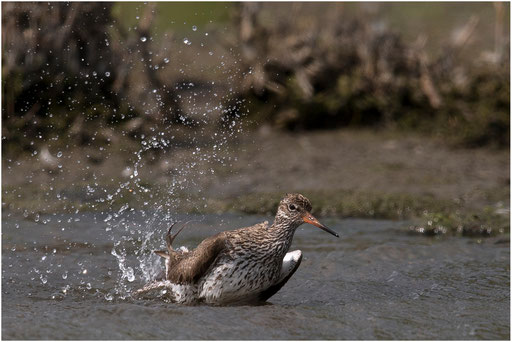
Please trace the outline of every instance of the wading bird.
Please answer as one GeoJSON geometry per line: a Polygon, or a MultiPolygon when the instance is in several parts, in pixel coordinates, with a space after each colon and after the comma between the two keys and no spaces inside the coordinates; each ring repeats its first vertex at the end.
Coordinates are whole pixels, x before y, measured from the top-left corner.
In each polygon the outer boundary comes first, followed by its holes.
{"type": "Polygon", "coordinates": [[[312,224],[338,237],[337,233],[320,223],[310,212],[312,208],[310,201],[301,194],[288,194],[280,201],[273,225],[270,226],[265,222],[249,227],[219,233],[202,241],[194,250],[174,250],[172,243],[183,227],[172,236],[172,225],[166,236],[167,250],[154,252],[165,259],[165,271],[162,279],[147,285],[134,294],[139,295],[155,289],[168,289],[173,301],[179,303],[196,303],[201,302],[224,305],[263,302],[276,293],[290,278],[300,265],[302,254],[300,250],[288,252],[296,229],[304,223],[312,224]]]}

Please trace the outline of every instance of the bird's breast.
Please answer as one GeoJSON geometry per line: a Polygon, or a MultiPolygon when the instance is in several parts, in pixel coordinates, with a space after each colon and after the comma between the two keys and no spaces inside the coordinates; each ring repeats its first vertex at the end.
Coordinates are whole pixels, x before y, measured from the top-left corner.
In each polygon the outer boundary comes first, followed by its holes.
{"type": "Polygon", "coordinates": [[[245,253],[240,253],[235,250],[233,250],[217,260],[215,264],[200,281],[199,286],[199,297],[204,299],[208,302],[216,303],[225,301],[234,300],[260,291],[272,285],[279,277],[281,261],[275,262],[275,256],[268,254],[256,252],[252,253],[246,250],[245,253]]]}

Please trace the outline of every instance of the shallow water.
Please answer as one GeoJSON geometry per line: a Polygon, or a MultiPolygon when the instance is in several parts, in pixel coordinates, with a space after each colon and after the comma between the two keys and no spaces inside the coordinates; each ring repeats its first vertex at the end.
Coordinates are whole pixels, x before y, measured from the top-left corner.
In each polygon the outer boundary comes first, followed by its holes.
{"type": "MultiPolygon", "coordinates": [[[[302,249],[304,258],[301,266],[288,283],[266,305],[229,307],[197,306],[181,306],[156,300],[136,300],[129,297],[129,292],[145,284],[145,278],[155,273],[161,261],[150,250],[164,246],[163,236],[167,223],[133,211],[129,216],[103,221],[110,215],[88,214],[41,216],[31,220],[3,215],[2,244],[2,338],[7,339],[510,339],[510,252],[508,243],[496,243],[497,239],[478,240],[452,237],[430,238],[404,233],[405,222],[326,219],[321,220],[342,235],[338,239],[312,226],[303,225],[296,233],[292,249],[302,249]],[[111,220],[130,221],[127,229],[116,229],[111,220]],[[115,255],[111,254],[116,243],[115,255]]],[[[211,215],[207,216],[180,216],[180,220],[197,219],[177,240],[180,245],[193,246],[203,238],[219,231],[256,223],[270,218],[252,216],[211,215]]]]}

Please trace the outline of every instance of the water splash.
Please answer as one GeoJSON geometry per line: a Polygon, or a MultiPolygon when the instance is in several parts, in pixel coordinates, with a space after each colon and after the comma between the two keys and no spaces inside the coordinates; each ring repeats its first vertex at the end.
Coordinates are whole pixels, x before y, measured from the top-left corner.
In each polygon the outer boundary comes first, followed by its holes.
{"type": "MultiPolygon", "coordinates": [[[[158,120],[160,127],[151,129],[151,133],[137,134],[138,145],[127,164],[122,165],[117,179],[106,180],[99,169],[91,173],[88,162],[111,157],[113,152],[100,145],[95,152],[88,152],[84,157],[75,155],[71,145],[57,144],[58,149],[49,145],[54,155],[48,153],[48,148],[34,149],[32,159],[41,161],[49,177],[48,187],[44,189],[49,207],[56,201],[62,204],[63,209],[73,214],[65,220],[59,221],[58,233],[70,233],[81,220],[82,211],[73,201],[87,199],[87,210],[98,210],[95,219],[112,245],[111,257],[116,259],[117,268],[111,274],[116,280],[116,287],[100,295],[109,301],[115,298],[126,298],[133,289],[155,278],[162,269],[162,261],[152,250],[161,249],[164,244],[163,234],[171,223],[176,221],[178,208],[184,204],[199,210],[208,206],[207,196],[203,196],[202,181],[222,168],[229,169],[232,161],[237,159],[228,144],[242,132],[236,108],[227,105],[236,93],[233,89],[219,90],[219,80],[203,82],[188,79],[188,72],[192,70],[193,60],[176,66],[178,58],[165,49],[159,51],[154,45],[157,37],[146,34],[135,39],[135,46],[148,48],[148,56],[136,59],[143,66],[161,72],[163,68],[173,68],[181,74],[184,81],[175,85],[177,96],[186,108],[179,114],[182,124],[158,120]],[[78,171],[84,173],[82,194],[75,194],[72,190],[52,187],[60,182],[62,176],[73,172],[72,162],[78,171]],[[165,171],[165,183],[148,184],[147,179],[151,177],[151,157],[157,155],[156,160],[165,171]],[[173,153],[182,145],[188,145],[191,158],[184,159],[174,158],[173,153]],[[220,120],[223,128],[211,129],[220,120]],[[137,221],[134,217],[143,217],[143,222],[137,221]]],[[[40,257],[42,264],[30,272],[35,280],[47,285],[53,283],[52,272],[61,283],[80,283],[84,291],[99,288],[105,283],[95,272],[95,265],[75,263],[76,269],[59,269],[52,263],[55,258],[48,253],[40,257]]],[[[170,110],[163,100],[163,96],[169,91],[169,87],[149,85],[145,92],[152,102],[137,105],[148,109],[143,115],[154,116],[160,112],[164,118],[170,110]]],[[[108,69],[85,70],[81,75],[83,84],[90,86],[116,81],[119,75],[116,69],[109,65],[108,69]]],[[[233,73],[222,60],[224,56],[216,56],[221,60],[214,71],[228,84],[232,83],[233,73]]],[[[115,120],[129,118],[129,111],[113,108],[99,108],[97,104],[89,108],[92,113],[100,110],[111,111],[115,120]]],[[[53,218],[43,217],[37,212],[24,211],[23,216],[38,224],[47,224],[53,218]]],[[[100,126],[91,133],[91,142],[97,139],[112,127],[100,126]]],[[[203,35],[192,32],[195,45],[191,48],[207,45],[203,35]]],[[[109,36],[102,41],[107,47],[119,44],[109,36]]],[[[59,283],[57,290],[65,295],[69,289],[60,291],[67,286],[59,283]]],[[[182,42],[188,46],[193,45],[189,38],[184,38],[182,42]]],[[[115,126],[126,135],[132,134],[120,126],[115,126]]],[[[213,56],[213,51],[203,50],[206,57],[213,56]]],[[[112,146],[113,138],[106,137],[107,146],[112,146]]],[[[127,107],[135,107],[127,98],[127,107]]],[[[193,24],[192,31],[196,32],[199,28],[193,24]]],[[[25,177],[30,183],[32,175],[25,177]]],[[[80,102],[73,102],[79,109],[80,102]]],[[[84,110],[83,117],[89,116],[84,110]]]]}

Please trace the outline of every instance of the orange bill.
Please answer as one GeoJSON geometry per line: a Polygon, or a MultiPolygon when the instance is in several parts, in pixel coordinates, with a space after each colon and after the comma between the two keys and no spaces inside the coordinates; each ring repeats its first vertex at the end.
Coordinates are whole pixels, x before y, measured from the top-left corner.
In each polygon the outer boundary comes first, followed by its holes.
{"type": "Polygon", "coordinates": [[[339,237],[339,235],[334,231],[327,227],[321,223],[313,216],[308,212],[306,212],[306,213],[303,217],[303,221],[307,223],[311,224],[318,227],[323,230],[337,237],[339,237]]]}

